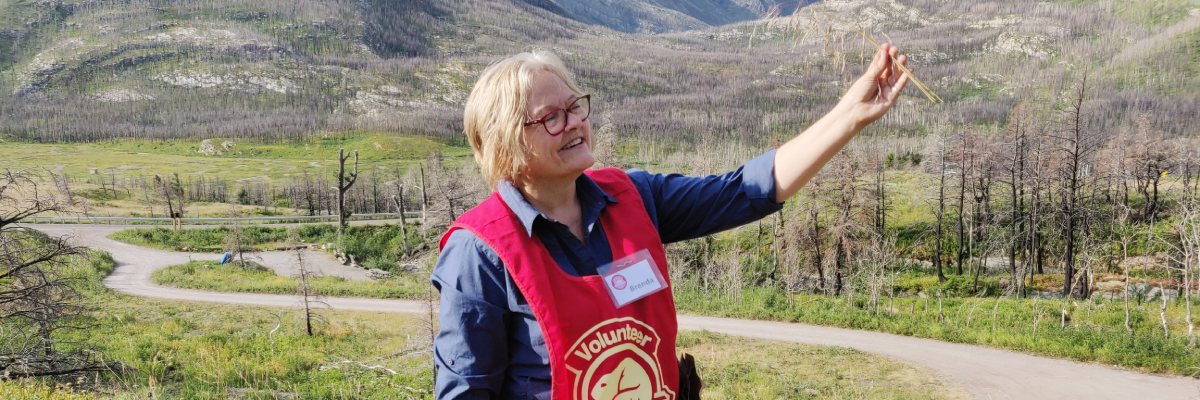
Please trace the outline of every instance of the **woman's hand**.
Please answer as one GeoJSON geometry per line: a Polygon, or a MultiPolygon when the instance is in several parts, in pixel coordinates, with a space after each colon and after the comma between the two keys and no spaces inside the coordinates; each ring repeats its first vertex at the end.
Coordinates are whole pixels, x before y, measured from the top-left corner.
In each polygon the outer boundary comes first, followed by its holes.
{"type": "Polygon", "coordinates": [[[897,48],[889,44],[883,44],[877,52],[866,72],[852,84],[847,92],[841,99],[833,112],[840,113],[845,117],[850,119],[860,129],[872,123],[882,117],[893,105],[899,94],[907,84],[908,78],[893,61],[906,65],[906,56],[900,55],[897,48]]]}

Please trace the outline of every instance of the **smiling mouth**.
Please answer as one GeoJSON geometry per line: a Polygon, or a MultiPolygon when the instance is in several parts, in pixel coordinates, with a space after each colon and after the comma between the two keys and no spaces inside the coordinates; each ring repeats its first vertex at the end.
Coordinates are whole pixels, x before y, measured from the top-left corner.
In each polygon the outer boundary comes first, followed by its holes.
{"type": "Polygon", "coordinates": [[[580,137],[568,143],[559,150],[568,150],[576,147],[580,145],[584,142],[582,137],[580,137]]]}

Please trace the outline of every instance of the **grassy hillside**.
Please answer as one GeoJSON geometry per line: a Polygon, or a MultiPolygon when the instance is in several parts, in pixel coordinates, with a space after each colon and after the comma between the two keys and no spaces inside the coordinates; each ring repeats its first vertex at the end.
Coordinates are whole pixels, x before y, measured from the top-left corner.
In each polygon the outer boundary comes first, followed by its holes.
{"type": "Polygon", "coordinates": [[[96,140],[113,137],[299,137],[322,131],[366,130],[456,138],[462,103],[477,71],[499,56],[533,48],[550,48],[564,56],[587,89],[597,95],[597,125],[609,125],[620,135],[692,140],[713,133],[762,144],[774,136],[793,132],[824,112],[864,61],[860,25],[882,39],[886,36],[909,52],[919,73],[948,103],[935,108],[912,96],[885,123],[887,133],[918,136],[954,124],[997,124],[1019,97],[1053,97],[1087,71],[1094,81],[1104,126],[1121,126],[1133,112],[1155,112],[1157,125],[1174,134],[1188,134],[1197,121],[1197,94],[1184,88],[1198,86],[1193,39],[1200,6],[1193,0],[1119,2],[1115,1],[1001,2],[970,3],[919,1],[909,3],[858,1],[814,4],[791,17],[658,35],[627,34],[565,18],[540,2],[383,2],[298,2],[108,3],[8,0],[0,3],[0,37],[10,38],[0,50],[0,108],[8,117],[0,125],[0,132],[28,140],[96,140]]]}

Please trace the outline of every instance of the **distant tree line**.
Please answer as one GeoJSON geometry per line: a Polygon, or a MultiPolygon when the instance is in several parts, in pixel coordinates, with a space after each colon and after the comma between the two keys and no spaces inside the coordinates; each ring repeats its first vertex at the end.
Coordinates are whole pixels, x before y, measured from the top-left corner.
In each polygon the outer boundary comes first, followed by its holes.
{"type": "MultiPolygon", "coordinates": [[[[226,203],[256,207],[266,214],[339,215],[339,190],[336,171],[321,173],[301,172],[277,181],[253,179],[234,181],[218,177],[190,174],[130,175],[122,176],[113,171],[98,171],[82,177],[63,174],[48,173],[48,180],[63,199],[72,199],[74,208],[85,214],[93,213],[97,205],[114,200],[131,201],[145,209],[134,214],[152,217],[168,217],[177,212],[185,218],[201,216],[188,204],[201,203],[226,203]],[[94,188],[87,190],[78,189],[85,183],[94,188]]],[[[441,153],[433,153],[422,162],[407,169],[394,168],[387,170],[368,165],[342,195],[345,212],[349,214],[420,212],[424,217],[423,223],[432,227],[445,226],[487,194],[473,164],[448,165],[441,153]]]]}

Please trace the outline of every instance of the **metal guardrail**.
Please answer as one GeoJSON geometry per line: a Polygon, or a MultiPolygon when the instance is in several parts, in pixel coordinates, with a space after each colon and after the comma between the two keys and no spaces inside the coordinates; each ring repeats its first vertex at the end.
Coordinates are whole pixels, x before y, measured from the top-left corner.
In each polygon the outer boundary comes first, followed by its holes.
{"type": "MultiPolygon", "coordinates": [[[[22,223],[47,224],[123,224],[146,225],[173,224],[173,219],[165,217],[126,217],[104,216],[80,216],[36,216],[23,219],[22,223]]],[[[329,215],[317,216],[270,216],[248,217],[189,217],[181,218],[180,222],[185,225],[228,224],[232,222],[267,224],[292,223],[330,223],[337,222],[337,216],[329,215]]],[[[396,213],[351,214],[350,221],[381,220],[399,219],[400,215],[396,213]]],[[[405,218],[420,218],[421,214],[417,212],[407,212],[405,218]]]]}

